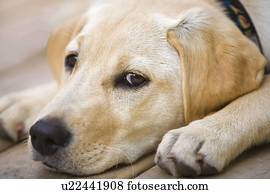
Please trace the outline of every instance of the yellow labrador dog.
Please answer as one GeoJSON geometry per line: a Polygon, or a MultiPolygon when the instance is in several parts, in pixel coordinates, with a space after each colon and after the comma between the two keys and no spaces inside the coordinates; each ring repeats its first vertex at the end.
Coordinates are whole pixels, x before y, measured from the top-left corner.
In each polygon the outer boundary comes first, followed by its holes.
{"type": "MultiPolygon", "coordinates": [[[[112,1],[98,1],[92,4],[87,12],[67,23],[52,33],[48,43],[48,56],[57,84],[51,84],[6,96],[0,99],[0,111],[1,127],[15,142],[30,129],[29,145],[35,160],[41,161],[46,165],[59,171],[77,175],[89,175],[103,172],[110,168],[119,164],[128,164],[157,149],[155,162],[174,176],[189,176],[208,175],[220,172],[236,157],[250,147],[270,140],[270,78],[264,75],[266,60],[255,43],[246,37],[225,13],[220,1],[211,0],[114,0],[112,1]]],[[[268,10],[270,2],[266,0],[240,0],[251,16],[261,40],[265,56],[270,57],[269,30],[270,19],[268,10]]]]}

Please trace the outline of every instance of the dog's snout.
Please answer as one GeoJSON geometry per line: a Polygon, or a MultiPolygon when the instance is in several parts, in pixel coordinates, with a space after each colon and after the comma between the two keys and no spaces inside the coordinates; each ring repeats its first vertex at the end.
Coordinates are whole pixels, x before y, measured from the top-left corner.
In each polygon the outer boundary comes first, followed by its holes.
{"type": "Polygon", "coordinates": [[[46,156],[54,154],[59,149],[65,147],[69,144],[71,136],[71,134],[60,120],[56,119],[52,119],[50,120],[40,120],[38,121],[31,127],[30,131],[31,141],[32,145],[36,151],[38,151],[41,155],[46,156]]]}

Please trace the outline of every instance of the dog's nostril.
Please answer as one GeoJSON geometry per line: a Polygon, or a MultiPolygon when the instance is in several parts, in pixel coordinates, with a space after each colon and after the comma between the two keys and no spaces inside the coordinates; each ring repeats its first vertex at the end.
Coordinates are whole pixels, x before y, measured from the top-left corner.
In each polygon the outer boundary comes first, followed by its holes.
{"type": "Polygon", "coordinates": [[[60,120],[56,119],[52,119],[48,120],[40,120],[33,125],[30,130],[31,142],[35,150],[37,150],[40,154],[45,156],[54,154],[59,148],[64,147],[68,145],[71,137],[70,133],[65,126],[60,120]]]}
{"type": "Polygon", "coordinates": [[[47,146],[55,145],[55,142],[51,139],[46,139],[45,142],[45,144],[49,145],[47,146]]]}

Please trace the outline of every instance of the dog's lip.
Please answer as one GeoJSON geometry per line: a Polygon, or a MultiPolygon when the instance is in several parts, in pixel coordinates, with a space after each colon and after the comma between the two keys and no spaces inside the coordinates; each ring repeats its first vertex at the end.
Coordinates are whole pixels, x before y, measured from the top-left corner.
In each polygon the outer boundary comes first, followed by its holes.
{"type": "Polygon", "coordinates": [[[45,162],[43,162],[41,163],[50,169],[56,170],[58,169],[53,166],[45,162]]]}
{"type": "Polygon", "coordinates": [[[97,175],[101,174],[105,172],[109,172],[114,169],[120,168],[124,166],[128,166],[131,164],[127,164],[121,163],[117,164],[109,168],[108,168],[104,171],[93,173],[88,174],[88,173],[75,172],[71,172],[64,170],[60,168],[55,168],[57,167],[53,166],[47,162],[43,161],[39,161],[44,165],[44,167],[53,172],[66,174],[67,175],[75,176],[80,177],[85,177],[90,176],[97,175]]]}

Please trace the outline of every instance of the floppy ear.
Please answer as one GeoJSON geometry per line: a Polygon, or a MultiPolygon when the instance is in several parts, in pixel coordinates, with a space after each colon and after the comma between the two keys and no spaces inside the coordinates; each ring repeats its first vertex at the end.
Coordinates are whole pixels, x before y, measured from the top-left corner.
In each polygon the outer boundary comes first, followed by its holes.
{"type": "Polygon", "coordinates": [[[63,25],[61,26],[51,33],[47,45],[47,55],[48,61],[50,64],[52,68],[53,73],[58,82],[60,82],[61,75],[63,71],[64,66],[65,50],[65,49],[68,44],[82,29],[84,25],[86,20],[84,16],[80,16],[73,19],[67,22],[63,25]]]}
{"type": "Polygon", "coordinates": [[[255,44],[245,37],[232,22],[220,13],[208,9],[198,8],[193,8],[183,13],[175,26],[170,29],[167,34],[169,43],[177,50],[181,60],[183,81],[182,85],[185,116],[186,123],[202,118],[208,114],[221,108],[234,99],[251,91],[258,88],[263,78],[266,61],[255,44]]]}

